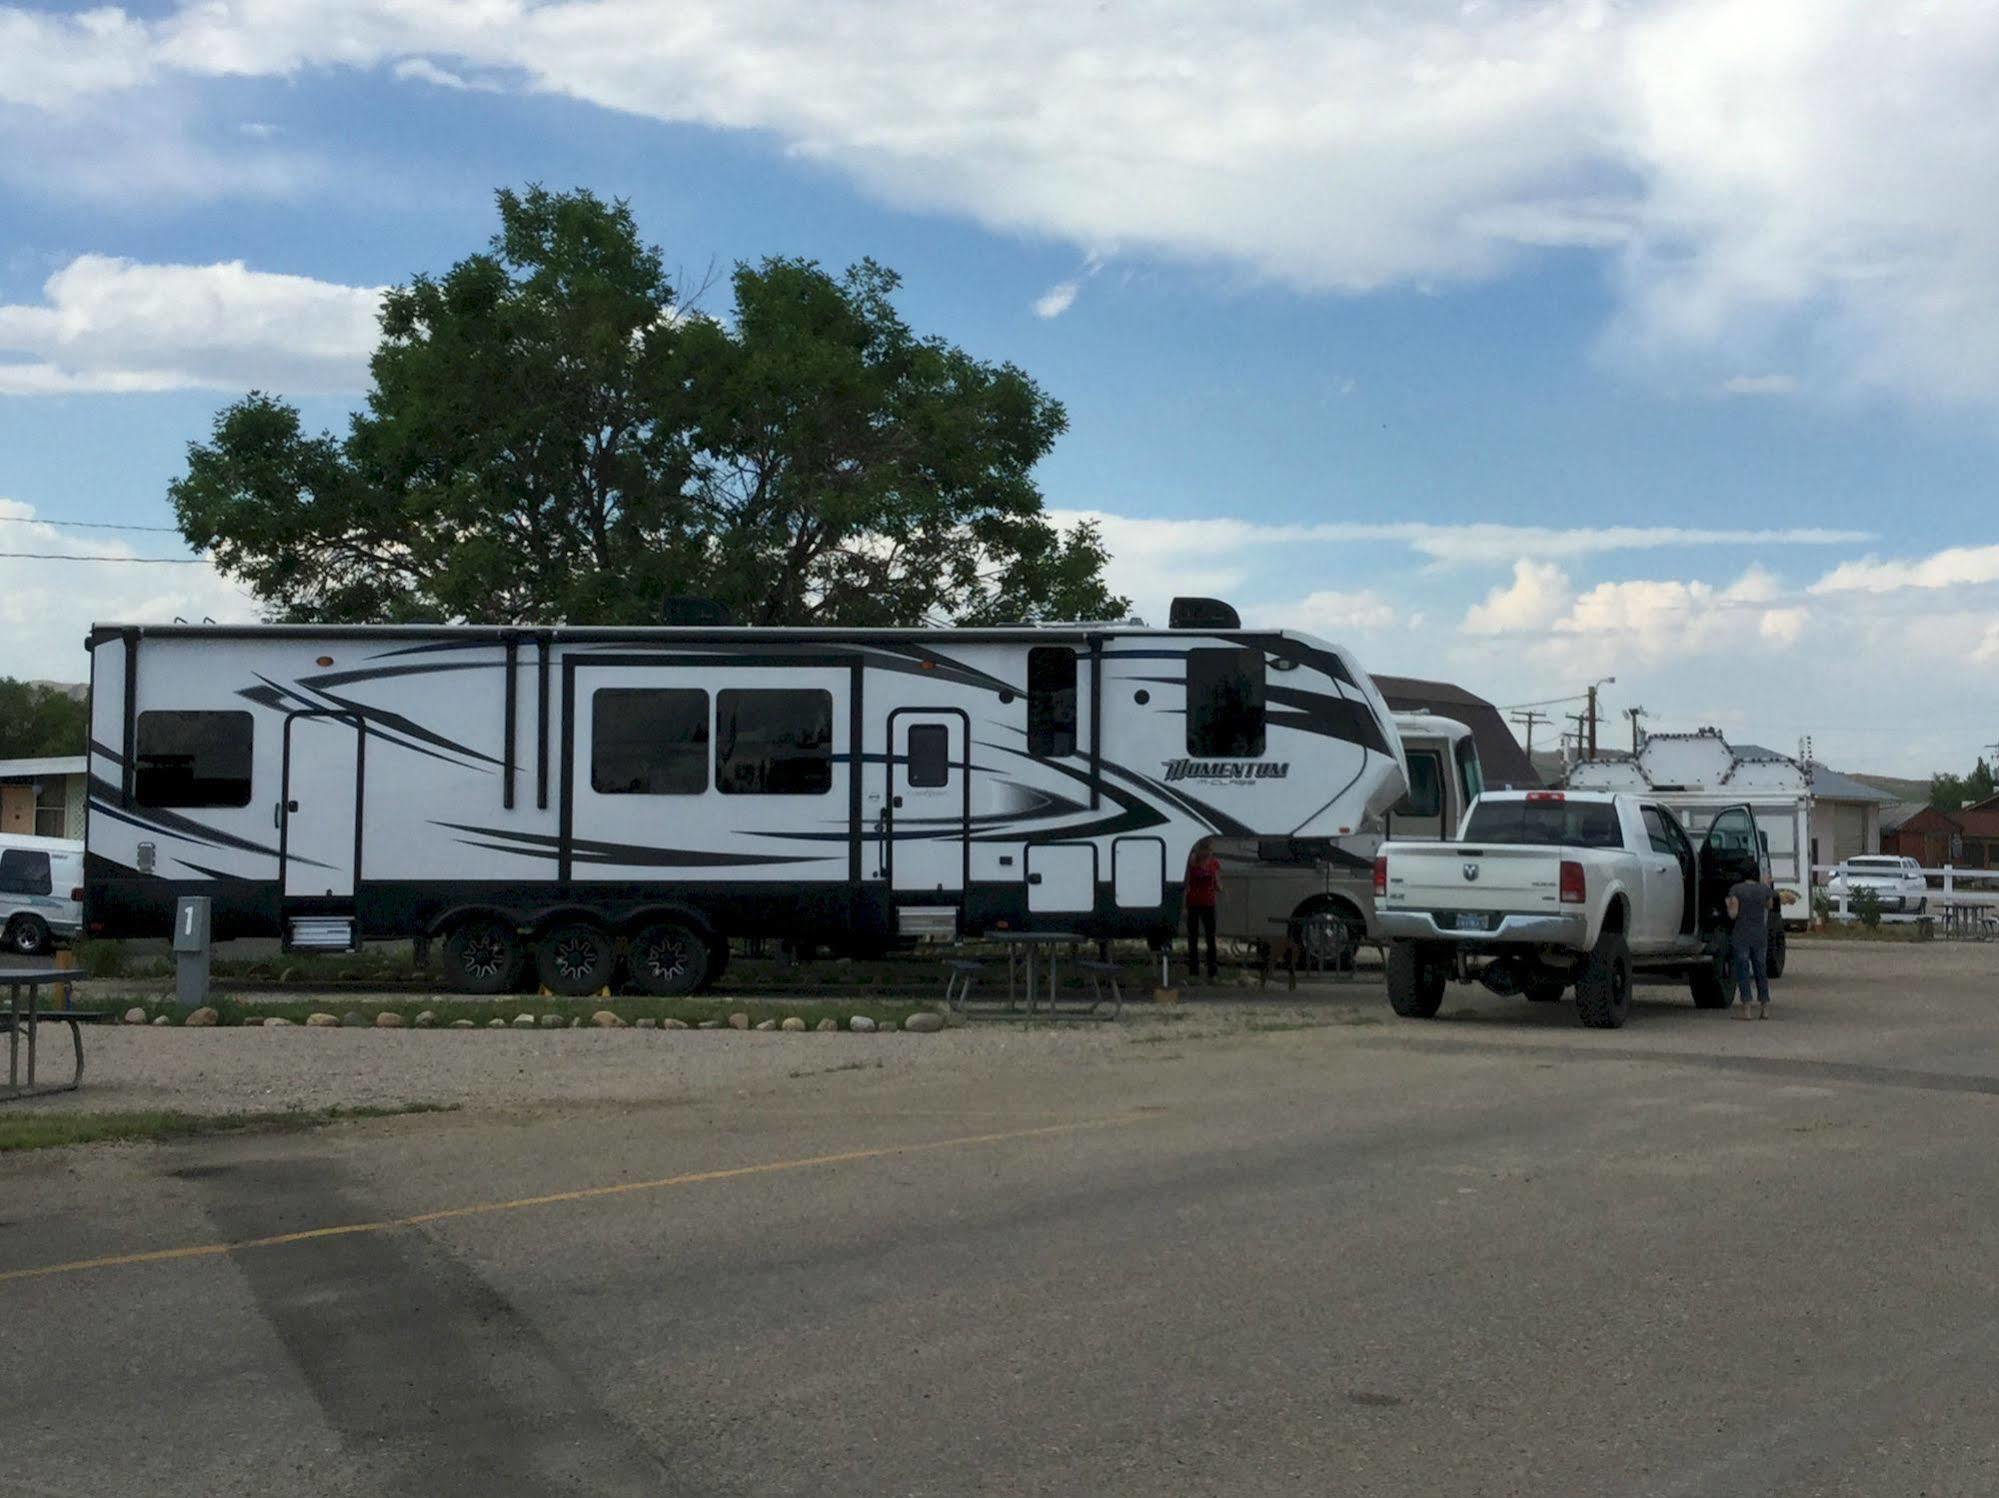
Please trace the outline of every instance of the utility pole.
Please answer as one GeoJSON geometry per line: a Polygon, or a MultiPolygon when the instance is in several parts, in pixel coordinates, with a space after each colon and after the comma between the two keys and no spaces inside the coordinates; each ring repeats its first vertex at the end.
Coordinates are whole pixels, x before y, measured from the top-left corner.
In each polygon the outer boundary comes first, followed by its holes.
{"type": "Polygon", "coordinates": [[[1641,738],[1640,719],[1648,714],[1643,706],[1634,706],[1625,710],[1623,715],[1630,719],[1632,740],[1632,754],[1635,760],[1641,750],[1641,738]]]}
{"type": "Polygon", "coordinates": [[[1576,725],[1575,732],[1576,756],[1579,761],[1594,758],[1593,741],[1589,728],[1590,714],[1586,711],[1567,715],[1568,720],[1576,725]]]}
{"type": "Polygon", "coordinates": [[[1533,750],[1533,738],[1535,726],[1540,723],[1551,722],[1551,718],[1532,709],[1511,714],[1512,721],[1523,725],[1525,732],[1525,750],[1531,760],[1533,750]]]}
{"type": "Polygon", "coordinates": [[[1596,760],[1598,747],[1598,693],[1601,686],[1615,684],[1616,677],[1610,676],[1591,683],[1587,690],[1587,758],[1592,761],[1596,760]]]}

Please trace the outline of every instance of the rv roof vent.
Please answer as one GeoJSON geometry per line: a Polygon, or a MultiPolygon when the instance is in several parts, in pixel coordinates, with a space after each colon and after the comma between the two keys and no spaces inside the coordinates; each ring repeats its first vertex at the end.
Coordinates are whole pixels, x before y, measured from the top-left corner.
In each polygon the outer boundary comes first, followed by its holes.
{"type": "Polygon", "coordinates": [[[670,626],[712,627],[726,626],[732,623],[728,609],[718,601],[708,598],[669,594],[661,604],[661,623],[670,626]]]}
{"type": "Polygon", "coordinates": [[[1176,597],[1171,602],[1169,610],[1169,628],[1176,630],[1193,630],[1238,629],[1242,626],[1239,615],[1234,607],[1220,600],[1194,597],[1176,597]]]}

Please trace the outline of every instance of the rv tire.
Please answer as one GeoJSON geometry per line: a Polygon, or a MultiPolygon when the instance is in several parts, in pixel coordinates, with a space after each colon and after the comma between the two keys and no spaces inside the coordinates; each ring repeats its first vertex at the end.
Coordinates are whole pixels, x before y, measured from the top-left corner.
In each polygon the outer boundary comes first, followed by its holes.
{"type": "Polygon", "coordinates": [[[721,938],[709,938],[679,920],[654,921],[637,932],[628,944],[627,965],[633,985],[650,996],[676,996],[696,992],[718,972],[713,966],[718,946],[726,963],[726,941],[721,938]]]}
{"type": "Polygon", "coordinates": [[[521,942],[510,924],[495,917],[471,917],[452,926],[443,943],[443,979],[452,990],[472,994],[491,995],[509,992],[522,966],[521,942]]]}
{"type": "Polygon", "coordinates": [[[535,962],[542,984],[554,995],[573,997],[594,994],[608,987],[614,975],[615,951],[611,936],[600,927],[585,921],[569,920],[550,928],[538,939],[535,962]]]}

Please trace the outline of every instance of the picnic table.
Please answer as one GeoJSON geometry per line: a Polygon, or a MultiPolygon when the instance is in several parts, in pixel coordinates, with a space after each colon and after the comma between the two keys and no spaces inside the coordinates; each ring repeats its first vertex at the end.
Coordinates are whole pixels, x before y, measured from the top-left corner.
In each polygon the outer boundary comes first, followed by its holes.
{"type": "Polygon", "coordinates": [[[73,986],[86,976],[73,969],[45,968],[0,970],[0,980],[8,989],[7,1011],[0,1021],[9,1034],[9,1080],[0,1102],[79,1089],[84,1069],[84,1056],[80,1026],[105,1019],[110,1011],[72,1008],[73,986]],[[37,1033],[41,1023],[67,1024],[71,1033],[75,1061],[74,1074],[66,1084],[42,1085],[37,1080],[37,1033]],[[45,986],[60,986],[63,990],[63,1007],[44,1010],[40,1005],[40,989],[45,986]],[[24,1036],[26,1055],[25,1079],[20,1065],[24,1036]]]}
{"type": "Polygon", "coordinates": [[[1982,901],[1941,901],[1937,907],[1941,918],[1941,934],[1947,939],[1984,941],[1992,934],[1994,908],[1982,901]]]}

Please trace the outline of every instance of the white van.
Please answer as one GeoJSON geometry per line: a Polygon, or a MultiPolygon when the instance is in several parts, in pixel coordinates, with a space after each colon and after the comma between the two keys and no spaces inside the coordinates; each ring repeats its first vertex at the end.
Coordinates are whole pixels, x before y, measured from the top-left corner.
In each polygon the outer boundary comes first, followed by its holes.
{"type": "Polygon", "coordinates": [[[13,955],[38,955],[50,951],[57,941],[72,941],[80,932],[84,852],[82,841],[0,833],[0,948],[13,955]]]}

